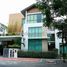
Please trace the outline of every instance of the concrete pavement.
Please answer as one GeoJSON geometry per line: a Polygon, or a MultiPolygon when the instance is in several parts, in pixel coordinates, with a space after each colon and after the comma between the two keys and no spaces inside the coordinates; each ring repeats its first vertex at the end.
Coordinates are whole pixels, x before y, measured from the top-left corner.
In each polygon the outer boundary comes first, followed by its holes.
{"type": "Polygon", "coordinates": [[[37,62],[41,60],[42,59],[34,58],[7,58],[1,57],[0,60],[5,61],[14,61],[25,62],[23,61],[30,62],[37,62]]]}
{"type": "MultiPolygon", "coordinates": [[[[12,59],[12,60],[5,60],[3,59],[3,60],[0,58],[0,67],[67,67],[67,63],[63,63],[62,60],[59,59],[38,59],[38,58],[24,58],[24,60],[19,62],[19,61],[17,61],[12,59]],[[36,60],[36,61],[33,61],[36,60]],[[25,60],[25,61],[24,61],[25,60]],[[26,60],[27,60],[27,61],[26,60]],[[30,61],[31,60],[31,61],[30,61]]],[[[20,59],[23,59],[23,58],[20,58],[20,59]]],[[[11,59],[9,58],[9,59],[11,59]]]]}

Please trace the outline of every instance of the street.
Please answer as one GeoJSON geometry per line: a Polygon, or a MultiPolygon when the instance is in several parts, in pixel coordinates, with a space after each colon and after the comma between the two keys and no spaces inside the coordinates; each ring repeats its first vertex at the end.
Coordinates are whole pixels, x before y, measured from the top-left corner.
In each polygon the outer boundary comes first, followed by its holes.
{"type": "Polygon", "coordinates": [[[49,59],[51,60],[41,59],[40,61],[36,62],[30,61],[32,62],[26,61],[11,61],[5,60],[7,61],[1,60],[0,61],[0,67],[67,67],[67,62],[65,63],[64,63],[60,60],[55,60],[49,59]]]}

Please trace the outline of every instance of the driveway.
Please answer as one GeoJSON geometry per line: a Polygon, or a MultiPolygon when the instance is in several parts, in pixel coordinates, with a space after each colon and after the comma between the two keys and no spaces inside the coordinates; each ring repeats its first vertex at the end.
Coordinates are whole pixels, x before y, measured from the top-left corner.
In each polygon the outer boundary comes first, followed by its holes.
{"type": "MultiPolygon", "coordinates": [[[[57,60],[53,59],[39,59],[33,58],[35,59],[31,58],[24,58],[24,60],[22,61],[10,60],[4,60],[3,58],[3,61],[0,57],[1,61],[0,59],[0,67],[67,67],[67,63],[63,63],[62,60],[55,59],[57,60]],[[28,61],[23,61],[26,60],[28,61]],[[35,61],[34,62],[34,60],[35,60],[35,61]]],[[[22,57],[21,59],[23,59],[22,57]]]]}

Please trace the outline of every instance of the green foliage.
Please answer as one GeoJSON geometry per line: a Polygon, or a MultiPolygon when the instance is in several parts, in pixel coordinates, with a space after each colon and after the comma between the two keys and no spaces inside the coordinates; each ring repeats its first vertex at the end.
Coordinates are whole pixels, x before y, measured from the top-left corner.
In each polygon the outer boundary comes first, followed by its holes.
{"type": "Polygon", "coordinates": [[[21,45],[21,38],[16,38],[14,41],[15,44],[21,45]]]}
{"type": "MultiPolygon", "coordinates": [[[[49,4],[49,0],[37,0],[36,7],[40,10],[42,10],[40,11],[44,14],[42,15],[46,15],[46,19],[45,17],[44,19],[43,23],[44,21],[44,26],[48,26],[49,27],[54,26],[56,28],[61,29],[63,24],[61,23],[59,22],[61,21],[54,21],[54,18],[63,16],[67,15],[67,0],[50,0],[51,4],[49,4]],[[52,11],[52,12],[51,13],[51,11],[52,11]],[[46,21],[45,22],[45,20],[46,20],[46,21]]],[[[67,22],[66,22],[67,18],[65,20],[64,18],[64,23],[65,23],[67,23],[67,22]]]]}
{"type": "Polygon", "coordinates": [[[20,48],[20,45],[16,44],[12,44],[14,45],[8,45],[9,48],[20,48]]]}
{"type": "Polygon", "coordinates": [[[56,53],[54,52],[56,51],[44,52],[37,52],[25,51],[20,51],[22,50],[18,51],[18,57],[22,57],[31,58],[56,58],[58,54],[56,53]]]}

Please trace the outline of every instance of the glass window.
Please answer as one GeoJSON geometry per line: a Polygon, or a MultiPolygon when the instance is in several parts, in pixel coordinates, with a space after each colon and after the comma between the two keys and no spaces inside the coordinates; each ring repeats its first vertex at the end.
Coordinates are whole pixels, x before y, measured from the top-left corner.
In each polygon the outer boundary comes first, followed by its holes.
{"type": "Polygon", "coordinates": [[[42,34],[42,28],[40,27],[31,27],[28,29],[28,33],[29,37],[39,37],[40,36],[41,38],[42,34]]]}
{"type": "Polygon", "coordinates": [[[31,21],[35,20],[34,19],[34,15],[31,15],[30,18],[31,21]]]}
{"type": "Polygon", "coordinates": [[[27,20],[29,23],[35,23],[33,22],[37,23],[35,22],[39,23],[42,22],[43,18],[43,14],[39,13],[41,14],[30,14],[26,17],[28,17],[27,20]]]}
{"type": "Polygon", "coordinates": [[[41,14],[38,14],[37,17],[37,21],[38,23],[41,22],[41,18],[42,18],[41,14]]]}
{"type": "Polygon", "coordinates": [[[25,18],[23,18],[22,21],[22,26],[25,22],[25,18]]]}
{"type": "Polygon", "coordinates": [[[1,27],[0,26],[0,31],[3,32],[5,30],[1,27]]]}
{"type": "Polygon", "coordinates": [[[37,19],[37,15],[35,13],[34,15],[34,21],[38,20],[37,19]]]}
{"type": "Polygon", "coordinates": [[[48,38],[48,41],[55,41],[55,35],[53,34],[47,34],[48,38]]]}

